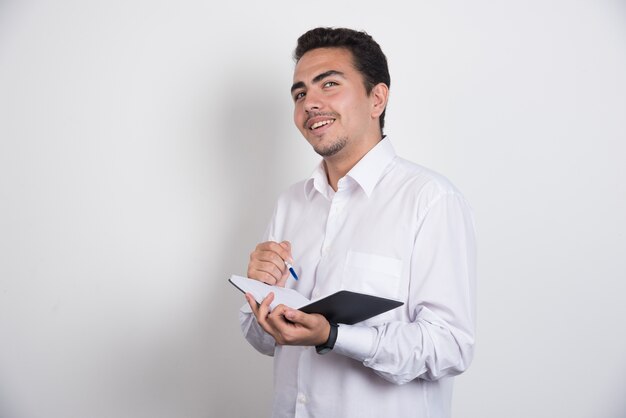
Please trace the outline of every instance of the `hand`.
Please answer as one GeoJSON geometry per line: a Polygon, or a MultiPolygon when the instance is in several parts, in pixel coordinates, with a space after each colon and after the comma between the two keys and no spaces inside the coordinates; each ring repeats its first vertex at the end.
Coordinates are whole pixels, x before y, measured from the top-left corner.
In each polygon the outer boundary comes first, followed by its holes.
{"type": "Polygon", "coordinates": [[[257,245],[255,249],[250,255],[250,260],[247,272],[247,277],[261,281],[271,285],[275,285],[283,287],[290,273],[285,264],[285,260],[293,263],[291,251],[291,245],[287,240],[280,243],[268,241],[257,245]]]}
{"type": "Polygon", "coordinates": [[[270,312],[270,305],[274,298],[274,293],[270,292],[260,305],[254,299],[248,292],[245,296],[260,326],[269,334],[274,338],[277,344],[284,345],[313,346],[325,343],[328,339],[330,332],[330,324],[322,315],[316,314],[308,314],[286,306],[282,304],[277,306],[270,312]]]}

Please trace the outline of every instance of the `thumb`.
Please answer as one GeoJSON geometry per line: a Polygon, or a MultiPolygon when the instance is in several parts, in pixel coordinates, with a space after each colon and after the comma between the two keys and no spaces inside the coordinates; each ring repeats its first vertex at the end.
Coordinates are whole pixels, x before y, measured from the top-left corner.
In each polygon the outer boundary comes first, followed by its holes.
{"type": "Polygon", "coordinates": [[[292,322],[296,323],[300,323],[303,324],[307,322],[306,314],[298,310],[291,308],[289,308],[284,314],[285,318],[292,322]]]}

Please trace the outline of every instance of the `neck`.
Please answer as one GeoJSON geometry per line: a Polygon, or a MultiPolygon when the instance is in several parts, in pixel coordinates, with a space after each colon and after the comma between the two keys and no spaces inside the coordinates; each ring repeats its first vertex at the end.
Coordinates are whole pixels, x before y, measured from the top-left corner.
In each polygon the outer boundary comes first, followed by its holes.
{"type": "Polygon", "coordinates": [[[371,149],[379,143],[382,138],[378,138],[376,141],[366,142],[358,149],[348,154],[340,152],[338,154],[328,157],[324,157],[324,161],[329,184],[335,192],[338,188],[338,181],[346,175],[371,149]]]}

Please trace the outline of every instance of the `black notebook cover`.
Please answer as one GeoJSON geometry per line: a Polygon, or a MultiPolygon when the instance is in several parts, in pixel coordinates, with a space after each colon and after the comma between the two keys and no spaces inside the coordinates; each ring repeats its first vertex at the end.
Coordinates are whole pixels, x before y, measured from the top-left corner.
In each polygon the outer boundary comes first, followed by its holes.
{"type": "Polygon", "coordinates": [[[350,291],[342,290],[305,306],[299,309],[306,313],[317,313],[322,315],[330,322],[337,324],[343,324],[352,325],[403,305],[403,302],[350,291]]]}
{"type": "Polygon", "coordinates": [[[274,292],[275,296],[272,306],[276,306],[281,303],[298,309],[306,313],[315,313],[323,315],[331,323],[352,325],[403,305],[404,302],[346,290],[342,290],[321,299],[311,302],[295,290],[267,285],[261,282],[245,277],[233,275],[229,282],[241,291],[251,293],[259,303],[266,297],[269,292],[274,292]]]}
{"type": "Polygon", "coordinates": [[[363,293],[358,293],[347,290],[340,290],[340,291],[321,299],[300,308],[301,311],[307,313],[316,313],[324,316],[330,322],[337,324],[341,324],[352,325],[393,309],[404,304],[395,300],[382,298],[377,296],[367,295],[363,293]]]}

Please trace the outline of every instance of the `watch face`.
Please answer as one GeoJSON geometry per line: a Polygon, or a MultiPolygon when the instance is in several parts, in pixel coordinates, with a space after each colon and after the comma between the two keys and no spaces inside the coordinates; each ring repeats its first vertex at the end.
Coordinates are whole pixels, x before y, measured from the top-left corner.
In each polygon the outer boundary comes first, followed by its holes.
{"type": "Polygon", "coordinates": [[[317,348],[316,350],[318,354],[324,354],[332,350],[331,349],[330,347],[320,347],[322,348],[317,348]]]}

